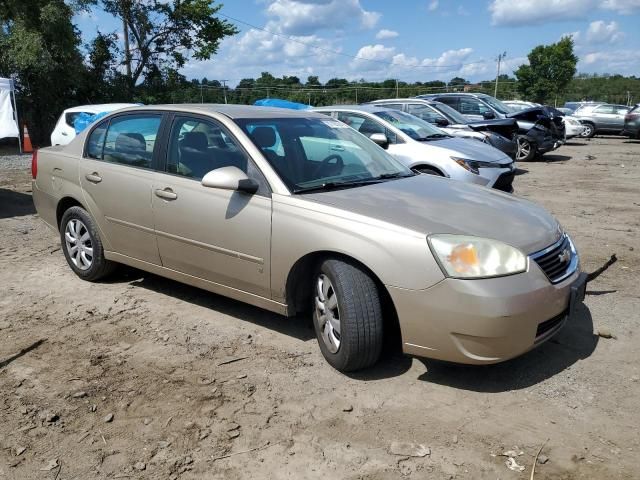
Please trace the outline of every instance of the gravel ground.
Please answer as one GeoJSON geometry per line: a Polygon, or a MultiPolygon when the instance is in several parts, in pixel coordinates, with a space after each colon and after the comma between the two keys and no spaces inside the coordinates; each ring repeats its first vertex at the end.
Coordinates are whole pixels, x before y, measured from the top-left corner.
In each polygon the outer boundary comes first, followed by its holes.
{"type": "Polygon", "coordinates": [[[589,141],[575,141],[544,157],[545,161],[522,164],[515,185],[517,194],[541,203],[558,217],[578,245],[585,271],[594,271],[615,252],[619,261],[589,285],[585,303],[556,338],[518,359],[490,367],[464,367],[388,353],[375,368],[348,377],[330,369],[321,356],[308,319],[288,319],[133,269],[123,269],[106,283],[92,284],[81,281],[67,267],[56,235],[37,218],[30,199],[29,157],[0,157],[0,473],[0,479],[144,478],[153,479],[339,478],[344,479],[436,478],[463,479],[529,479],[535,455],[544,446],[534,479],[638,479],[640,472],[638,333],[640,329],[640,143],[613,137],[599,137],[589,141]]]}

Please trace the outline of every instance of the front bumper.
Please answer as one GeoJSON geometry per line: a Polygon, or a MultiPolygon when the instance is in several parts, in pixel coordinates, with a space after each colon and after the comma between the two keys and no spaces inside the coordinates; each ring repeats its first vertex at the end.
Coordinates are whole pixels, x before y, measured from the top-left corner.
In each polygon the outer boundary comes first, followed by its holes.
{"type": "Polygon", "coordinates": [[[551,284],[536,262],[530,261],[528,271],[521,274],[491,279],[463,280],[448,278],[425,290],[409,290],[392,287],[388,288],[397,311],[402,334],[403,350],[408,354],[467,364],[487,364],[500,362],[521,355],[552,337],[565,323],[569,312],[572,294],[572,286],[585,280],[579,268],[561,283],[551,284]]]}

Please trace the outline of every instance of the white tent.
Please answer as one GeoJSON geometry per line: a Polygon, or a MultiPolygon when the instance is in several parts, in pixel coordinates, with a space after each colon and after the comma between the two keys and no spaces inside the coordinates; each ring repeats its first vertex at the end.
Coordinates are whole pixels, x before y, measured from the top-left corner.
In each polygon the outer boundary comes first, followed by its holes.
{"type": "MultiPolygon", "coordinates": [[[[18,138],[20,143],[20,137],[17,117],[14,85],[13,80],[5,78],[0,78],[0,139],[5,138],[18,138]]],[[[20,150],[22,150],[21,145],[20,146],[20,150]]]]}

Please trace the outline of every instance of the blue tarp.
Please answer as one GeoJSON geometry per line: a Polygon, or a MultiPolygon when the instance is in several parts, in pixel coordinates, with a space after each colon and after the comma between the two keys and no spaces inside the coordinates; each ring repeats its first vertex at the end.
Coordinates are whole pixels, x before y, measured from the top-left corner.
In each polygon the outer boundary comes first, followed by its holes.
{"type": "Polygon", "coordinates": [[[74,128],[77,135],[84,130],[88,126],[97,120],[111,112],[102,112],[95,114],[88,114],[83,112],[76,117],[74,121],[74,128]]]}
{"type": "Polygon", "coordinates": [[[284,108],[298,110],[305,110],[311,108],[310,106],[303,104],[280,99],[268,98],[270,99],[261,99],[256,101],[253,105],[259,106],[284,108]]]}

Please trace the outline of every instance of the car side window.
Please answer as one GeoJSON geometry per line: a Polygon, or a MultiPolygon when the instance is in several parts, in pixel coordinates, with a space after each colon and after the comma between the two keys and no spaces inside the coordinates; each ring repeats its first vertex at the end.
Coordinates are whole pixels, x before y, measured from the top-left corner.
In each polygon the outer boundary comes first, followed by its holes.
{"type": "Polygon", "coordinates": [[[459,106],[461,114],[470,115],[482,115],[486,112],[491,111],[488,107],[478,100],[474,98],[461,98],[459,106]]]}
{"type": "Polygon", "coordinates": [[[403,110],[403,106],[402,104],[392,103],[386,104],[388,103],[384,103],[383,105],[385,108],[389,108],[401,111],[403,110]]]}
{"type": "Polygon", "coordinates": [[[600,114],[613,114],[614,110],[613,106],[609,105],[602,105],[593,110],[595,111],[593,112],[600,114]]]}
{"type": "Polygon", "coordinates": [[[209,172],[215,169],[230,166],[234,166],[247,173],[248,155],[243,151],[229,133],[218,124],[208,120],[192,117],[176,117],[171,130],[166,168],[166,172],[200,180],[209,172]]]}
{"type": "Polygon", "coordinates": [[[459,98],[455,96],[444,96],[436,99],[438,101],[447,105],[448,105],[458,111],[460,111],[459,108],[459,98]]]}
{"type": "Polygon", "coordinates": [[[102,155],[103,161],[142,168],[152,168],[152,162],[158,131],[163,117],[157,113],[152,115],[127,115],[111,119],[107,132],[102,155]]]}
{"type": "Polygon", "coordinates": [[[445,117],[428,106],[423,104],[408,104],[407,112],[430,123],[435,124],[438,120],[445,119],[445,117]]]}
{"type": "Polygon", "coordinates": [[[108,124],[108,120],[100,124],[94,128],[90,135],[87,143],[86,152],[86,157],[96,159],[102,159],[103,153],[104,143],[108,124]]]}
{"type": "Polygon", "coordinates": [[[385,135],[391,144],[396,144],[398,141],[396,134],[378,122],[364,116],[345,112],[338,112],[337,119],[348,125],[368,137],[376,133],[381,133],[385,135]]]}

